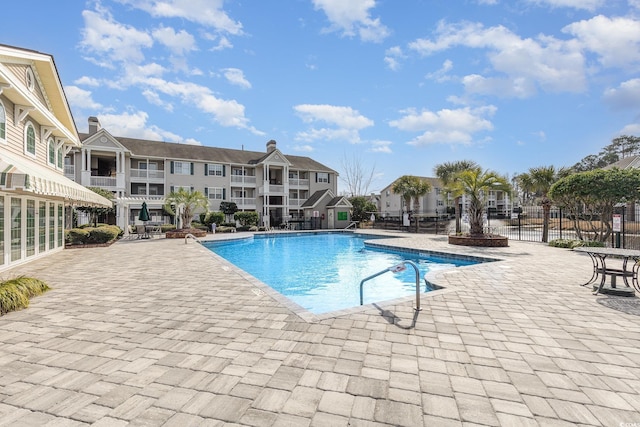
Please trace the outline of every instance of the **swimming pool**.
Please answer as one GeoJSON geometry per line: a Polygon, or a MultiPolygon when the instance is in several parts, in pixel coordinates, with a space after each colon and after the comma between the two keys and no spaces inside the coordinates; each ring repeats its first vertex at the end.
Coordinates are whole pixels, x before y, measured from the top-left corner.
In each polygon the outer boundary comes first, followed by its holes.
{"type": "MultiPolygon", "coordinates": [[[[360,305],[360,280],[406,260],[415,262],[420,272],[422,292],[429,291],[423,279],[425,274],[430,271],[474,264],[479,261],[432,256],[401,250],[365,246],[365,241],[376,237],[345,233],[297,233],[256,235],[252,238],[224,241],[211,241],[202,243],[207,248],[248,273],[314,314],[321,314],[360,305]]],[[[365,283],[364,304],[385,301],[404,296],[415,295],[415,271],[408,267],[404,272],[384,274],[365,283]]]]}

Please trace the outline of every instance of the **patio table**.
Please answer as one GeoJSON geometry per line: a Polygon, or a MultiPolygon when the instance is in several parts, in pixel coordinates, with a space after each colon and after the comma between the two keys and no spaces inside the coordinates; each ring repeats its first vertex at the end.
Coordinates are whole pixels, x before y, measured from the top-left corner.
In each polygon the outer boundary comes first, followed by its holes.
{"type": "Polygon", "coordinates": [[[590,257],[593,265],[592,277],[583,286],[593,284],[594,295],[601,293],[609,293],[627,296],[634,296],[634,288],[640,292],[640,286],[638,282],[638,271],[640,268],[640,251],[627,249],[595,247],[577,247],[574,251],[587,253],[590,257]],[[607,263],[607,258],[621,260],[621,268],[612,265],[607,263]],[[616,277],[621,277],[627,289],[623,288],[617,288],[616,277]],[[610,288],[604,288],[607,276],[610,278],[610,288]],[[632,288],[629,284],[629,279],[631,280],[632,288]],[[629,261],[632,261],[631,266],[629,261]]]}

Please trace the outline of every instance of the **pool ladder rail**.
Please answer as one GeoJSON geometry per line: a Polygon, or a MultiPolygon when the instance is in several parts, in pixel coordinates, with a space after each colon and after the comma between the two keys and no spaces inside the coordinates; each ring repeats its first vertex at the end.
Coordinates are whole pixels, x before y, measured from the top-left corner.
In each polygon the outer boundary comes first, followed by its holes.
{"type": "Polygon", "coordinates": [[[419,270],[417,266],[414,262],[406,260],[402,262],[365,278],[360,282],[360,305],[363,305],[363,287],[364,283],[372,279],[388,272],[397,273],[406,270],[406,264],[410,265],[414,268],[415,272],[416,284],[416,302],[415,311],[421,311],[420,300],[420,274],[419,270]]]}

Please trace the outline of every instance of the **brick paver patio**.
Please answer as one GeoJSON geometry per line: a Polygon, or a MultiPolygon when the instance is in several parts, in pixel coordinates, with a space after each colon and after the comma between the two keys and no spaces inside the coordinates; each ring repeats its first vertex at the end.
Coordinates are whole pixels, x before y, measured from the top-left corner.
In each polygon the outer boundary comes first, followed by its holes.
{"type": "Polygon", "coordinates": [[[109,247],[67,250],[13,269],[2,276],[28,275],[44,279],[55,289],[33,300],[29,308],[0,317],[0,426],[211,426],[234,425],[269,426],[472,426],[603,426],[640,425],[640,318],[600,305],[588,289],[578,285],[590,277],[591,264],[587,256],[534,243],[511,242],[510,248],[472,249],[448,246],[443,236],[406,236],[388,242],[409,247],[491,256],[505,260],[429,275],[429,281],[447,287],[422,298],[423,310],[414,318],[412,299],[352,311],[338,316],[301,316],[280,298],[197,243],[163,239],[119,242],[109,247]]]}

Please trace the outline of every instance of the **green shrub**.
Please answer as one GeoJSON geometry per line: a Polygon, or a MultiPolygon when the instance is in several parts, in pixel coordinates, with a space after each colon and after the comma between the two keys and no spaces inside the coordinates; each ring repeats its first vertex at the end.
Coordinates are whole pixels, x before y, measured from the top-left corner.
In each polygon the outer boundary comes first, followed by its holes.
{"type": "Polygon", "coordinates": [[[176,226],[172,224],[163,224],[162,226],[161,224],[161,229],[162,233],[166,233],[168,231],[175,230],[176,228],[176,226]]]}
{"type": "Polygon", "coordinates": [[[584,246],[589,247],[603,247],[605,246],[604,242],[594,241],[575,240],[569,239],[556,239],[549,242],[549,246],[555,247],[572,249],[578,247],[584,246]]]}
{"type": "Polygon", "coordinates": [[[254,226],[243,225],[236,227],[236,230],[239,231],[249,231],[252,227],[256,227],[254,226]]]}
{"type": "Polygon", "coordinates": [[[221,225],[224,221],[224,214],[221,212],[208,212],[205,218],[204,222],[207,226],[210,231],[211,227],[211,224],[215,223],[217,225],[221,225]]]}
{"type": "Polygon", "coordinates": [[[65,230],[65,241],[72,245],[80,244],[84,244],[89,240],[90,231],[85,229],[77,228],[73,228],[75,229],[65,230]]]}
{"type": "Polygon", "coordinates": [[[88,243],[96,243],[98,244],[107,243],[117,239],[120,230],[118,227],[104,226],[101,227],[90,229],[88,243]]]}
{"type": "Polygon", "coordinates": [[[244,212],[238,212],[234,214],[234,219],[240,222],[242,225],[247,226],[257,225],[259,220],[259,214],[254,211],[246,211],[244,212]]]}
{"type": "Polygon", "coordinates": [[[0,315],[29,306],[29,298],[41,294],[50,289],[46,283],[38,279],[25,277],[20,277],[0,282],[0,315]]]}

